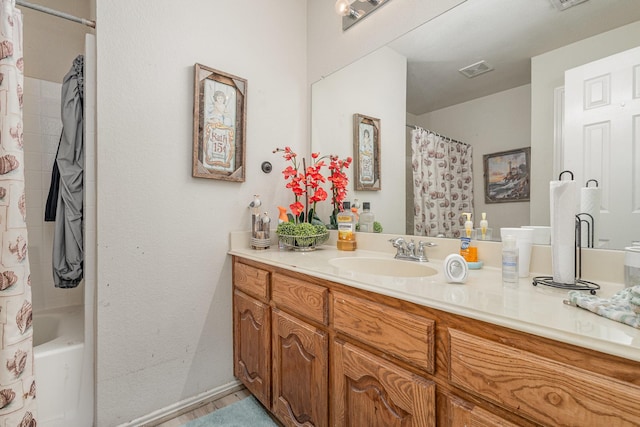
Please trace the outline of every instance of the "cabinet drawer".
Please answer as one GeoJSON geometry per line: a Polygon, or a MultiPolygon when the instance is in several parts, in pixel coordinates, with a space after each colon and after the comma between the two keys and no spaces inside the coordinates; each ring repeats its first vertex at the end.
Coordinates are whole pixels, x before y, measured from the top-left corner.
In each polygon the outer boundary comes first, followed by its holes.
{"type": "Polygon", "coordinates": [[[233,282],[236,287],[247,293],[263,300],[267,300],[268,292],[269,272],[264,270],[240,263],[235,263],[233,282]]]}
{"type": "Polygon", "coordinates": [[[281,274],[275,273],[272,290],[272,299],[279,307],[288,309],[307,318],[327,326],[328,314],[328,291],[325,287],[313,284],[281,274]]]}
{"type": "Polygon", "coordinates": [[[536,422],[548,425],[598,426],[609,425],[640,425],[640,388],[605,376],[578,368],[456,330],[450,329],[450,379],[452,383],[509,409],[536,422]]]}
{"type": "Polygon", "coordinates": [[[453,397],[448,399],[449,423],[449,427],[465,427],[469,426],[474,427],[518,427],[517,425],[468,402],[453,397]]]}
{"type": "Polygon", "coordinates": [[[348,335],[405,361],[421,368],[429,373],[434,373],[434,365],[435,321],[411,314],[374,302],[336,292],[333,298],[333,323],[336,330],[348,335]]]}

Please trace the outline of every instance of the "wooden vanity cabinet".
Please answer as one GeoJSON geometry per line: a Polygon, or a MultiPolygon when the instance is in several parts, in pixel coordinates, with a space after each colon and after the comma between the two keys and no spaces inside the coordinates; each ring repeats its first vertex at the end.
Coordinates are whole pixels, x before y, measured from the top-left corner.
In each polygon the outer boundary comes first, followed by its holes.
{"type": "Polygon", "coordinates": [[[271,312],[268,301],[270,273],[266,270],[242,263],[233,263],[233,282],[234,286],[233,295],[234,374],[263,405],[270,408],[271,398],[271,312]]]}
{"type": "Polygon", "coordinates": [[[271,315],[269,305],[245,294],[236,289],[233,298],[234,336],[234,375],[246,385],[247,389],[264,405],[270,408],[271,394],[271,358],[265,355],[270,355],[271,338],[271,315]]]}
{"type": "Polygon", "coordinates": [[[340,340],[334,340],[334,347],[332,403],[333,407],[333,426],[397,427],[429,427],[436,426],[435,383],[405,370],[350,343],[346,343],[340,340]]]}
{"type": "Polygon", "coordinates": [[[272,373],[273,395],[273,412],[285,425],[296,426],[306,425],[324,427],[328,426],[328,337],[326,333],[293,316],[273,307],[272,373]]]}
{"type": "Polygon", "coordinates": [[[451,427],[516,426],[640,426],[640,363],[367,291],[234,257],[234,374],[286,426],[447,426],[451,427]]]}

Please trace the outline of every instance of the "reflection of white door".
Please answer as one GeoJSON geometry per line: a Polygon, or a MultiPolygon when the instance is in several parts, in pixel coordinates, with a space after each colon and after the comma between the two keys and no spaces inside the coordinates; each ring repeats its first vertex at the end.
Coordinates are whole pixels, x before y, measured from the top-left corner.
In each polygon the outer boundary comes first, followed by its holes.
{"type": "Polygon", "coordinates": [[[602,189],[602,197],[598,235],[601,240],[608,240],[611,248],[621,248],[640,238],[640,46],[573,69],[565,71],[565,114],[563,169],[572,171],[581,187],[590,179],[596,179],[602,189]]]}

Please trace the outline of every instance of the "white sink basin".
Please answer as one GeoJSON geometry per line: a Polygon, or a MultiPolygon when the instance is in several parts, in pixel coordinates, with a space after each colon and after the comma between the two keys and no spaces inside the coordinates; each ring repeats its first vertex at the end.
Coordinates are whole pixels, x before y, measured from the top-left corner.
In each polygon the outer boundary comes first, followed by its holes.
{"type": "Polygon", "coordinates": [[[422,277],[431,276],[437,274],[437,270],[423,263],[412,261],[404,261],[391,258],[357,257],[346,257],[344,258],[334,258],[329,260],[329,264],[339,269],[352,272],[357,273],[395,277],[422,277]]]}

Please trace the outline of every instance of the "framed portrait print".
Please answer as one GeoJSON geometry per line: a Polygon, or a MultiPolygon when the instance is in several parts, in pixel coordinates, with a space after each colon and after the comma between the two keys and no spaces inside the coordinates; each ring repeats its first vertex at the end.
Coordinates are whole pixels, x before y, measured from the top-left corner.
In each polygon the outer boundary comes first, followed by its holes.
{"type": "Polygon", "coordinates": [[[195,63],[193,150],[193,160],[192,173],[194,177],[241,182],[245,181],[245,143],[247,80],[195,63]]]}
{"type": "Polygon", "coordinates": [[[485,203],[521,202],[530,200],[530,147],[483,155],[484,177],[485,203]]]}
{"type": "Polygon", "coordinates": [[[354,153],[353,157],[354,161],[354,187],[356,191],[371,190],[381,190],[380,163],[380,119],[375,118],[359,114],[354,114],[354,153]]]}

